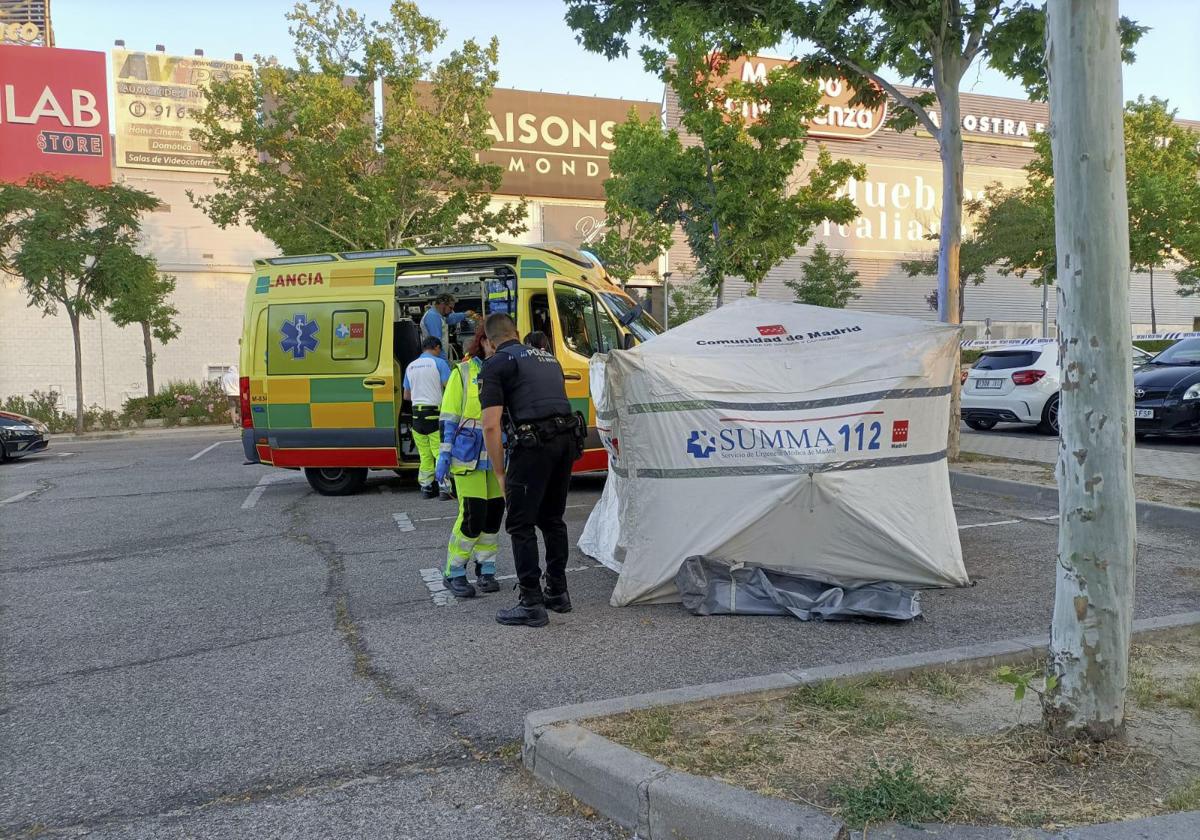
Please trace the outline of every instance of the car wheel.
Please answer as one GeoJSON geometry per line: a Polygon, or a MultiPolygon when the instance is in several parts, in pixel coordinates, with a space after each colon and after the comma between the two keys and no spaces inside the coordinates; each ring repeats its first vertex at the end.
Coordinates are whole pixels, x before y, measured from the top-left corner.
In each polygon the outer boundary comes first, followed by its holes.
{"type": "Polygon", "coordinates": [[[1144,442],[1148,437],[1146,433],[1141,433],[1135,432],[1135,440],[1139,442],[1144,442]]]}
{"type": "Polygon", "coordinates": [[[0,443],[0,463],[6,463],[9,459],[8,454],[6,448],[3,443],[0,443]]]}
{"type": "Polygon", "coordinates": [[[1057,436],[1059,435],[1059,417],[1060,395],[1055,393],[1046,403],[1043,409],[1041,422],[1039,423],[1038,428],[1042,433],[1057,436]]]}
{"type": "Polygon", "coordinates": [[[987,431],[993,429],[996,425],[998,421],[991,419],[969,418],[964,421],[970,428],[979,431],[987,431]]]}
{"type": "Polygon", "coordinates": [[[339,496],[350,495],[358,492],[364,487],[367,476],[367,468],[304,468],[305,478],[317,493],[328,496],[339,496]]]}

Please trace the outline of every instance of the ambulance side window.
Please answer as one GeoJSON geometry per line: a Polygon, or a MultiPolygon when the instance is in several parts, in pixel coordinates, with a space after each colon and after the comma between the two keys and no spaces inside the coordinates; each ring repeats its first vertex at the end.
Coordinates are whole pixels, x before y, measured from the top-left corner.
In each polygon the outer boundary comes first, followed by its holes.
{"type": "Polygon", "coordinates": [[[559,284],[554,287],[559,316],[563,323],[564,339],[570,349],[583,356],[606,353],[621,346],[621,341],[619,329],[609,313],[598,301],[595,295],[579,288],[559,284]]]}
{"type": "Polygon", "coordinates": [[[563,340],[567,347],[575,353],[586,358],[600,351],[600,336],[598,331],[596,315],[597,305],[595,299],[590,293],[571,286],[556,284],[554,288],[555,301],[563,340]]]}

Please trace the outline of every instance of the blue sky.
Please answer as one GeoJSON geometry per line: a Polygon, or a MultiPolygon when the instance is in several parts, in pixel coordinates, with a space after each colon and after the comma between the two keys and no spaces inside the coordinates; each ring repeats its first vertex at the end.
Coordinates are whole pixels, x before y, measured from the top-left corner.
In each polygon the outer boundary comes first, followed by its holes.
{"type": "MultiPolygon", "coordinates": [[[[486,39],[496,34],[500,42],[500,84],[507,87],[631,99],[661,101],[662,83],[643,70],[637,56],[611,62],[581,49],[563,20],[564,4],[559,0],[427,0],[420,4],[423,12],[440,20],[448,31],[447,48],[467,38],[486,39]]],[[[234,53],[275,55],[289,64],[293,53],[284,14],[293,4],[287,0],[209,0],[205,3],[182,3],[159,0],[54,0],[52,10],[58,46],[106,51],[120,37],[130,49],[152,50],[160,42],[170,53],[187,55],[201,47],[209,57],[230,58],[234,53]]],[[[1142,94],[1167,98],[1183,117],[1200,120],[1200,51],[1195,46],[1200,34],[1200,3],[1195,0],[1120,0],[1121,12],[1152,28],[1140,42],[1136,64],[1125,68],[1124,93],[1127,100],[1142,94]]],[[[1014,97],[1024,96],[1019,85],[987,69],[974,68],[967,74],[964,89],[971,92],[1014,97]]],[[[385,15],[387,0],[342,0],[375,18],[385,15]]]]}

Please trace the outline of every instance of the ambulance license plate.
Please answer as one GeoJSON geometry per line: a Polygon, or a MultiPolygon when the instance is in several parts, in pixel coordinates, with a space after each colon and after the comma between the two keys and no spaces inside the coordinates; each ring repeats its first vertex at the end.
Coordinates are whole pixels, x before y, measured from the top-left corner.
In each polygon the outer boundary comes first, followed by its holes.
{"type": "Polygon", "coordinates": [[[977,390],[990,389],[994,389],[998,390],[1002,388],[1004,380],[999,378],[983,378],[975,380],[977,390]]]}
{"type": "Polygon", "coordinates": [[[1134,409],[1135,419],[1154,419],[1154,409],[1134,409]]]}

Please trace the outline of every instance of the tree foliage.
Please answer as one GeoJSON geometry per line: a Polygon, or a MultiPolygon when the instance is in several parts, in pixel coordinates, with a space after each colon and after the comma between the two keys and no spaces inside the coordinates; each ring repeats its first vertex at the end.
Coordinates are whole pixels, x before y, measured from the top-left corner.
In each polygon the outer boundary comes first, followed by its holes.
{"type": "Polygon", "coordinates": [[[712,52],[706,39],[682,29],[671,39],[671,64],[662,53],[654,67],[679,97],[683,127],[700,142],[686,146],[674,130],[664,133],[656,120],[641,121],[636,115],[615,130],[610,165],[613,175],[605,184],[610,207],[648,214],[659,224],[658,234],[679,224],[698,266],[698,280],[717,290],[728,275],[745,278],[753,294],[768,271],[808,241],[816,224],[826,219],[845,224],[858,215],[853,201],[836,193],[852,175],[864,176],[863,166],[835,160],[822,148],[799,180],[794,174],[804,156],[807,120],[815,114],[819,96],[817,88],[792,68],[775,69],[765,82],[725,81],[730,59],[712,52]],[[751,123],[739,112],[723,109],[726,98],[767,104],[751,123]]]}
{"type": "Polygon", "coordinates": [[[83,430],[82,352],[79,329],[80,318],[89,318],[130,289],[130,278],[137,278],[153,268],[153,261],[137,252],[141,215],[159,204],[154,195],[121,185],[96,186],[78,179],[35,175],[22,184],[0,184],[0,268],[19,279],[30,306],[41,310],[44,316],[55,315],[61,306],[70,320],[74,340],[76,392],[76,429],[83,430]]]}
{"type": "MultiPolygon", "coordinates": [[[[1200,261],[1200,151],[1200,134],[1174,122],[1177,111],[1170,109],[1167,102],[1153,97],[1148,100],[1140,98],[1127,104],[1124,119],[1131,266],[1136,270],[1155,270],[1177,260],[1192,268],[1200,261]]],[[[1192,290],[1182,284],[1177,290],[1182,294],[1192,290]]]]}
{"type": "Polygon", "coordinates": [[[254,76],[213,82],[194,137],[227,174],[214,182],[213,194],[190,198],[220,227],[246,222],[273,241],[285,254],[380,248],[465,241],[521,233],[525,228],[525,201],[492,208],[490,195],[501,186],[501,167],[477,161],[477,154],[489,148],[487,101],[497,81],[498,41],[482,45],[471,39],[434,62],[446,33],[436,20],[422,15],[415,3],[394,0],[384,21],[372,21],[330,0],[299,3],[287,16],[295,44],[296,68],[287,68],[259,55],[254,76]],[[383,114],[375,113],[375,87],[383,81],[383,114]]]}
{"type": "Polygon", "coordinates": [[[671,246],[672,236],[670,227],[660,222],[650,213],[638,207],[616,200],[610,195],[607,200],[604,232],[600,238],[589,244],[588,249],[600,259],[610,277],[622,284],[637,273],[638,268],[656,261],[671,246]]]}
{"type": "Polygon", "coordinates": [[[793,292],[796,302],[811,305],[843,309],[850,301],[860,298],[856,291],[862,285],[857,279],[857,272],[850,268],[849,263],[844,254],[830,252],[824,243],[818,243],[810,256],[801,267],[801,279],[789,279],[784,283],[793,292]]]}
{"type": "Polygon", "coordinates": [[[176,279],[173,275],[161,274],[154,259],[147,256],[137,272],[125,277],[122,287],[108,304],[106,308],[114,323],[122,327],[134,324],[145,324],[155,339],[162,343],[168,343],[181,333],[177,321],[180,312],[168,301],[176,288],[176,279]]]}
{"type": "Polygon", "coordinates": [[[716,304],[714,291],[706,285],[698,282],[671,285],[667,305],[669,314],[667,324],[671,328],[681,325],[712,310],[716,304]]]}
{"type": "MultiPolygon", "coordinates": [[[[1189,280],[1200,267],[1200,161],[1196,134],[1173,121],[1175,113],[1164,100],[1140,98],[1126,105],[1124,124],[1131,266],[1137,269],[1156,269],[1174,262],[1183,264],[1177,275],[1179,295],[1195,294],[1196,289],[1189,280]]],[[[1054,282],[1057,269],[1055,234],[1053,164],[1049,135],[1038,136],[1034,156],[1026,166],[1027,184],[1007,189],[998,184],[989,185],[982,196],[966,205],[975,216],[974,240],[985,265],[995,264],[1001,274],[1022,277],[1034,272],[1031,283],[1054,282]]],[[[920,261],[904,262],[906,269],[920,261]]],[[[967,249],[964,242],[964,278],[967,249]]]]}
{"type": "Polygon", "coordinates": [[[125,277],[121,288],[107,306],[107,310],[114,323],[122,327],[137,323],[142,329],[147,379],[147,396],[154,396],[155,390],[153,366],[155,357],[152,338],[165,344],[177,337],[181,331],[176,321],[180,312],[168,301],[175,289],[176,281],[175,276],[160,274],[153,258],[147,257],[140,270],[125,277]]]}

